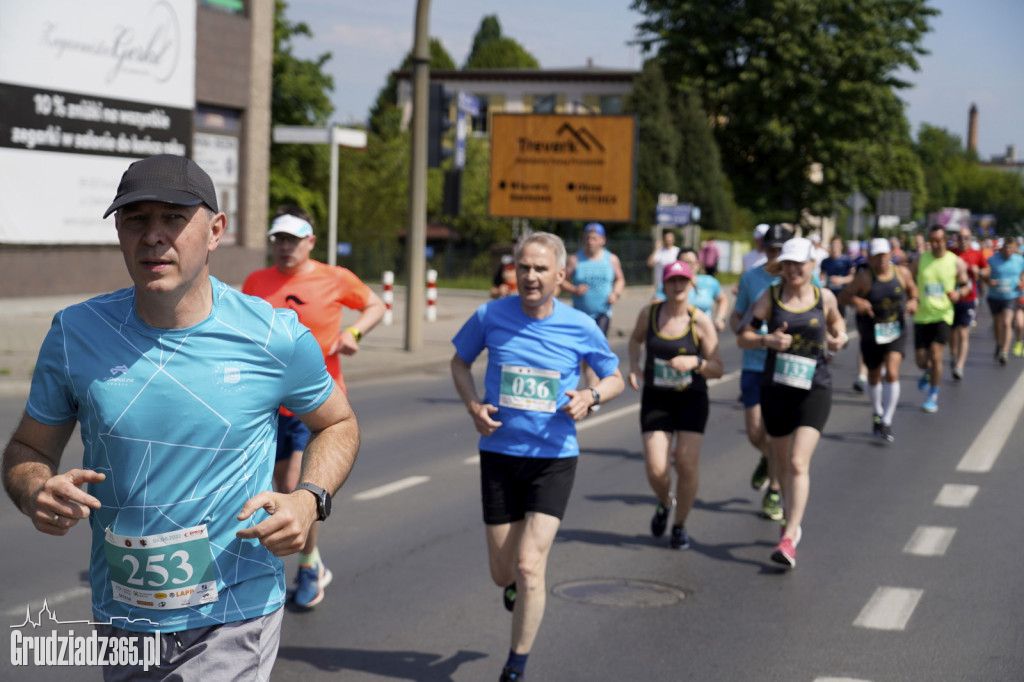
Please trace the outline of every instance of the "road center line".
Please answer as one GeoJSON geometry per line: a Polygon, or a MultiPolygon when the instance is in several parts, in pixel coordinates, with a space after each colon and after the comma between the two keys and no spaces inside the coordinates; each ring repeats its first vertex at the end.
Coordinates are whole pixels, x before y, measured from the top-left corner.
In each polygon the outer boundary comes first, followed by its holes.
{"type": "Polygon", "coordinates": [[[431,479],[427,476],[411,476],[406,478],[387,484],[361,492],[353,496],[354,500],[360,501],[377,499],[412,487],[426,482],[431,479]]]}
{"type": "Polygon", "coordinates": [[[1022,373],[991,416],[957,466],[957,472],[986,473],[990,471],[1009,437],[1024,406],[1024,373],[1022,373]]]}
{"type": "Polygon", "coordinates": [[[889,587],[879,587],[854,621],[853,626],[884,630],[904,630],[924,591],[920,589],[916,589],[889,587]]]}
{"type": "Polygon", "coordinates": [[[936,506],[965,508],[970,506],[979,490],[979,486],[973,485],[951,484],[944,484],[934,502],[936,506]]]}
{"type": "Polygon", "coordinates": [[[915,531],[903,549],[904,553],[920,556],[941,556],[945,554],[956,532],[956,528],[946,527],[919,526],[915,531]]]}

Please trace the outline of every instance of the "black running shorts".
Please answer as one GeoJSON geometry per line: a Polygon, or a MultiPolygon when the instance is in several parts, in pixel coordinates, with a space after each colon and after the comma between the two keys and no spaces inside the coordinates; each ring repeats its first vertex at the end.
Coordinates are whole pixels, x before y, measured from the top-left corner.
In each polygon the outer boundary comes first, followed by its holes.
{"type": "Polygon", "coordinates": [[[816,387],[807,390],[775,384],[762,386],[761,412],[767,433],[774,438],[790,435],[800,426],[808,426],[822,432],[829,415],[831,406],[832,392],[830,388],[816,387]]]}
{"type": "Polygon", "coordinates": [[[709,416],[709,401],[707,392],[690,390],[674,391],[655,388],[649,388],[645,386],[642,393],[640,417],[641,432],[661,431],[672,433],[678,431],[694,432],[703,434],[709,416]]]}
{"type": "Polygon", "coordinates": [[[562,519],[572,490],[578,457],[554,458],[537,458],[512,456],[488,451],[480,451],[481,486],[484,522],[488,525],[500,525],[523,520],[527,512],[539,512],[562,519]]]}

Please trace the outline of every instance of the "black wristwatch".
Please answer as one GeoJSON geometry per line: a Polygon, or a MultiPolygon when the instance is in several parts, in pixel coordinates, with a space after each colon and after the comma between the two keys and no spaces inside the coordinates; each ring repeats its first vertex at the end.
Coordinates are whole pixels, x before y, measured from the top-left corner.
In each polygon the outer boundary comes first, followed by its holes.
{"type": "Polygon", "coordinates": [[[588,412],[597,412],[600,408],[600,395],[598,391],[592,387],[588,388],[592,396],[594,402],[589,408],[588,412]]]}
{"type": "Polygon", "coordinates": [[[315,496],[317,504],[318,520],[325,521],[331,513],[332,502],[330,494],[325,490],[309,482],[304,482],[297,485],[295,490],[303,489],[309,491],[315,496]]]}

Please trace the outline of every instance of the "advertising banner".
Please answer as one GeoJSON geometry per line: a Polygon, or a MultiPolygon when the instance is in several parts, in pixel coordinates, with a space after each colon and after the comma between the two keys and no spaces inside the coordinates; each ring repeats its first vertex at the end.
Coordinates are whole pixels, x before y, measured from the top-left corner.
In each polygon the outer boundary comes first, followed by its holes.
{"type": "Polygon", "coordinates": [[[116,244],[112,221],[100,218],[113,196],[120,176],[131,160],[163,152],[191,156],[195,83],[196,0],[43,0],[39,2],[0,1],[0,244],[116,244]]]}
{"type": "Polygon", "coordinates": [[[636,118],[632,116],[519,114],[493,114],[491,131],[491,166],[489,212],[490,216],[624,222],[633,220],[635,210],[636,118]]]}

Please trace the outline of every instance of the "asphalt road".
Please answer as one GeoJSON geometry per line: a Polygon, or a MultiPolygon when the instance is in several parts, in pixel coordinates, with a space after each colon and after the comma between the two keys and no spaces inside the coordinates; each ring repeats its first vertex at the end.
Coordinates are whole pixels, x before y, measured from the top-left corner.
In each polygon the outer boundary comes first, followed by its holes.
{"type": "MultiPolygon", "coordinates": [[[[779,526],[758,516],[761,495],[748,486],[756,457],[744,437],[737,379],[738,353],[730,335],[723,344],[728,375],[712,388],[712,409],[702,452],[700,492],[688,525],[694,549],[676,553],[646,530],[655,501],[643,474],[636,395],[630,390],[581,425],[582,456],[572,500],[550,560],[547,613],[527,670],[529,680],[1017,680],[1024,679],[1024,574],[1019,569],[1024,521],[1019,502],[1024,476],[1021,459],[1024,359],[1001,368],[991,361],[987,319],[982,317],[963,383],[943,385],[938,414],[922,413],[914,369],[906,362],[893,446],[870,437],[868,400],[848,388],[854,375],[852,349],[841,352],[832,365],[836,383],[831,416],[812,464],[810,502],[796,569],[786,574],[768,560],[779,526]]],[[[476,435],[442,365],[384,379],[351,381],[348,388],[364,434],[359,461],[321,535],[321,552],[335,576],[324,602],[311,612],[287,612],[274,680],[496,680],[508,648],[510,618],[488,576],[477,485],[476,435]]],[[[85,573],[88,539],[84,527],[61,540],[39,535],[9,503],[0,506],[0,523],[7,550],[0,555],[0,611],[12,627],[45,600],[63,620],[89,618],[85,573]]],[[[95,669],[16,669],[0,659],[0,679],[56,680],[101,678],[95,669]]],[[[0,433],[9,433],[21,411],[22,399],[1,397],[0,433]]],[[[613,344],[624,358],[624,338],[613,344]]],[[[71,466],[79,447],[65,457],[71,466]]]]}

